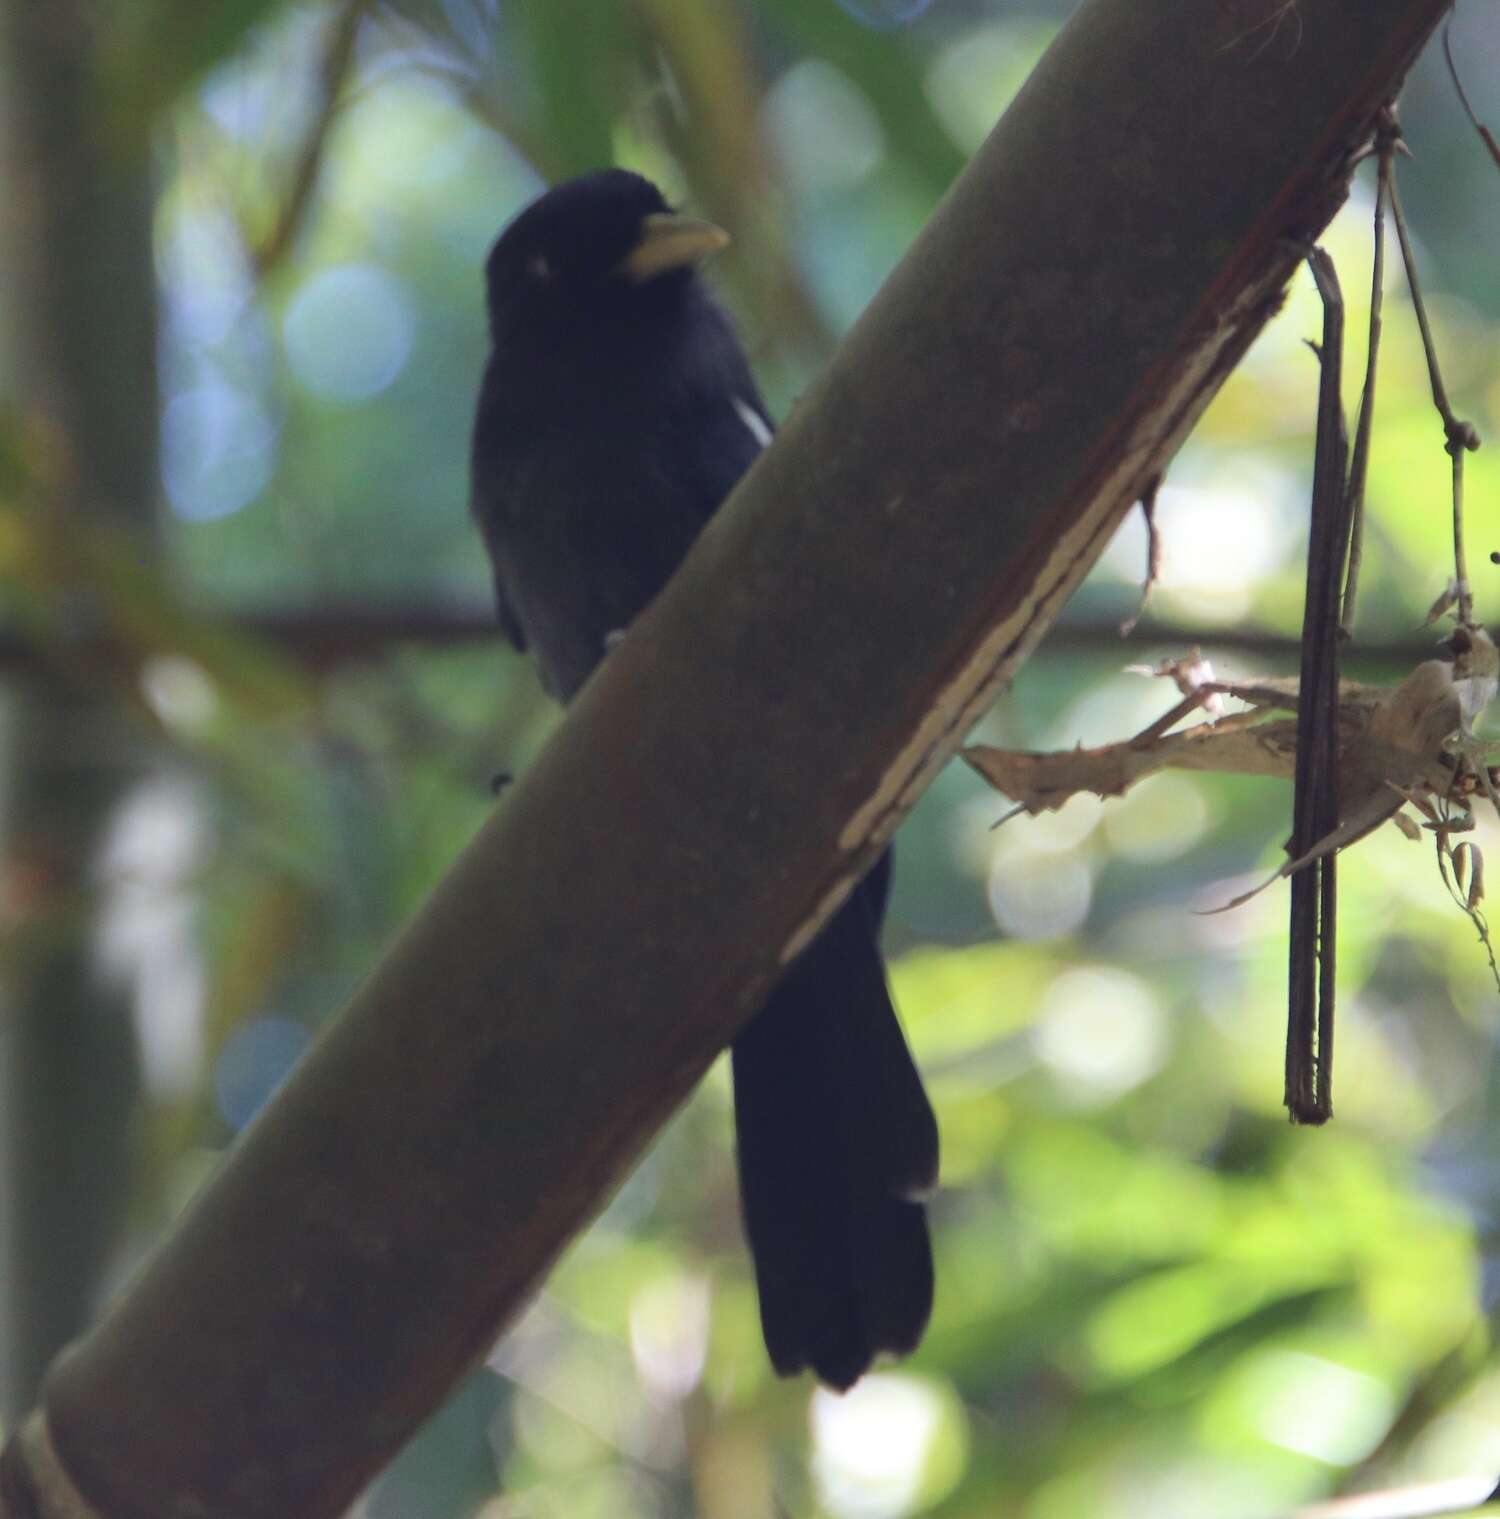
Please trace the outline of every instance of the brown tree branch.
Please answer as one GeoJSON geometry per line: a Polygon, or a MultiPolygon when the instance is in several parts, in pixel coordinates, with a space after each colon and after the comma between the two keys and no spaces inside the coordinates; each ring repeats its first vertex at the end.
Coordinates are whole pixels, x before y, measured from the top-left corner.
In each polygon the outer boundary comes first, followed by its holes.
{"type": "Polygon", "coordinates": [[[990,700],[1039,640],[1147,481],[1166,461],[1279,302],[1296,251],[1324,225],[1347,191],[1348,165],[1448,0],[1302,0],[1287,27],[1284,0],[1086,0],[811,393],[702,537],[680,574],[610,656],[549,745],[113,1312],[54,1369],[43,1403],[4,1458],[3,1508],[46,1518],[83,1511],[158,1519],[310,1519],[338,1513],[513,1316],[757,1002],[768,982],[838,903],[990,700]]]}
{"type": "MultiPolygon", "coordinates": [[[[472,606],[435,600],[431,602],[349,604],[196,619],[184,609],[185,622],[165,630],[156,647],[148,650],[125,634],[83,633],[61,642],[46,636],[0,628],[0,672],[52,676],[71,670],[132,670],[144,654],[172,652],[190,660],[207,658],[193,637],[200,628],[224,645],[243,644],[247,651],[278,655],[288,666],[320,676],[348,666],[377,662],[413,645],[441,651],[476,645],[507,647],[489,604],[472,606]]],[[[1118,653],[1122,666],[1138,659],[1140,649],[1184,650],[1200,645],[1217,659],[1231,653],[1257,669],[1296,664],[1301,643],[1295,636],[1244,626],[1214,628],[1156,619],[1135,630],[1129,642],[1121,642],[1117,618],[1068,614],[1048,631],[1043,647],[1048,654],[1118,653]]],[[[1348,647],[1344,657],[1353,667],[1406,669],[1431,656],[1438,643],[1435,634],[1418,632],[1411,637],[1361,641],[1348,647]]],[[[206,673],[217,674],[211,661],[206,673]]]]}
{"type": "Polygon", "coordinates": [[[312,120],[298,148],[275,221],[259,239],[248,240],[257,278],[264,281],[284,260],[301,231],[318,184],[328,141],[353,62],[361,23],[369,7],[369,0],[344,0],[340,10],[330,19],[318,70],[316,102],[312,120]]]}

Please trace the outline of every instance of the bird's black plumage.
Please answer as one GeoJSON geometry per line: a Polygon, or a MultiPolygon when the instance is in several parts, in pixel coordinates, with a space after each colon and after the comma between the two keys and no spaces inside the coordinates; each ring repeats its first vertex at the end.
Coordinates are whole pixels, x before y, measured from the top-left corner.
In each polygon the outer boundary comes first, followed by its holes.
{"type": "MultiPolygon", "coordinates": [[[[659,190],[637,175],[610,169],[552,189],[505,228],[486,270],[492,343],[472,439],[472,505],[492,561],[502,625],[518,647],[533,650],[551,694],[568,700],[675,569],[692,541],[770,436],[769,418],[727,315],[694,269],[698,258],[725,239],[714,228],[670,216],[659,190]]],[[[745,1224],[755,1265],[766,1342],[776,1370],[787,1375],[807,1367],[838,1388],[856,1381],[879,1351],[907,1352],[922,1336],[932,1300],[932,1266],[924,1209],[916,1198],[936,1180],[937,1128],[892,1007],[877,944],[891,865],[887,855],[784,976],[732,1049],[738,1149],[745,1224]]]]}

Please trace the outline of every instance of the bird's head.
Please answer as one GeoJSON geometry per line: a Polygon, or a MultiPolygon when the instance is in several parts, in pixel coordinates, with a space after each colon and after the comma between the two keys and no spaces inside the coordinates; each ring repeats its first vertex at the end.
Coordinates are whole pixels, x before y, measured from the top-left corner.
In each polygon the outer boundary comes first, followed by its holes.
{"type": "Polygon", "coordinates": [[[541,195],[505,228],[490,253],[485,272],[492,330],[497,342],[521,329],[606,320],[667,300],[690,284],[696,264],[728,243],[728,235],[714,224],[673,212],[657,187],[641,175],[610,168],[569,181],[541,195]]]}

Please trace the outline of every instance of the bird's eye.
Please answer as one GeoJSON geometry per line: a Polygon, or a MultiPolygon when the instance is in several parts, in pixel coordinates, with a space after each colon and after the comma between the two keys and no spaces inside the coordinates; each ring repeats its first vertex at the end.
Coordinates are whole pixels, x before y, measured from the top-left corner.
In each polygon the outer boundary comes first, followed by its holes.
{"type": "Polygon", "coordinates": [[[552,278],[553,272],[551,264],[545,255],[537,254],[530,258],[525,265],[526,272],[529,278],[538,281],[546,281],[552,278]]]}

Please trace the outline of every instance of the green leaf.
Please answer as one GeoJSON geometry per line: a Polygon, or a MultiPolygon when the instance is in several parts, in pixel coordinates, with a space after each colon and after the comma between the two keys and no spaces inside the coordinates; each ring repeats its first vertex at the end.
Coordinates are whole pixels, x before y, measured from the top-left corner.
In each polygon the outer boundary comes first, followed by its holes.
{"type": "Polygon", "coordinates": [[[614,124],[625,108],[631,83],[630,49],[624,7],[594,4],[589,0],[524,0],[514,8],[515,34],[527,57],[513,60],[535,91],[532,114],[536,134],[548,143],[549,170],[561,178],[609,165],[614,159],[614,124]]]}

